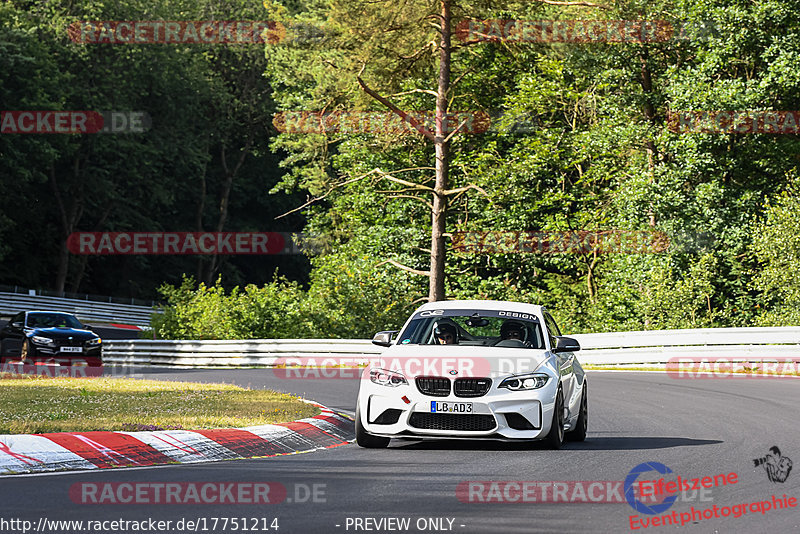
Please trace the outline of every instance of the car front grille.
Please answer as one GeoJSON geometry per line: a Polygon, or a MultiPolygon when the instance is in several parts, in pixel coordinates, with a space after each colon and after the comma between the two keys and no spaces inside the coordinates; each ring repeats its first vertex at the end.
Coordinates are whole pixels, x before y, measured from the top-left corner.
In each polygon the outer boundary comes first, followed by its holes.
{"type": "Polygon", "coordinates": [[[492,381],[488,378],[460,378],[455,380],[454,385],[454,394],[459,397],[479,397],[485,395],[490,389],[492,381]]]}
{"type": "Polygon", "coordinates": [[[440,377],[417,377],[415,381],[418,389],[422,393],[429,396],[442,397],[447,397],[450,393],[450,381],[448,378],[440,377]]]}
{"type": "Polygon", "coordinates": [[[471,431],[488,431],[493,429],[497,426],[493,415],[470,414],[439,414],[433,413],[413,412],[409,420],[409,425],[416,428],[434,430],[471,431]]]}

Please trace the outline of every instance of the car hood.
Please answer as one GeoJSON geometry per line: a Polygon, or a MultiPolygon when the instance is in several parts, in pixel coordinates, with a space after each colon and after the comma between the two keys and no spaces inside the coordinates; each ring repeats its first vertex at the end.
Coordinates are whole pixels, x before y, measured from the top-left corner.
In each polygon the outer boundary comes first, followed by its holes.
{"type": "Polygon", "coordinates": [[[394,345],[385,350],[381,355],[374,358],[372,366],[402,373],[407,379],[419,376],[450,376],[454,378],[467,377],[497,377],[536,371],[553,355],[549,351],[537,349],[475,346],[441,345],[394,345]]]}
{"type": "Polygon", "coordinates": [[[39,328],[27,329],[26,331],[29,335],[33,335],[47,337],[54,339],[66,339],[71,338],[75,340],[82,340],[84,341],[100,337],[95,333],[88,330],[68,328],[51,327],[53,328],[39,328]]]}

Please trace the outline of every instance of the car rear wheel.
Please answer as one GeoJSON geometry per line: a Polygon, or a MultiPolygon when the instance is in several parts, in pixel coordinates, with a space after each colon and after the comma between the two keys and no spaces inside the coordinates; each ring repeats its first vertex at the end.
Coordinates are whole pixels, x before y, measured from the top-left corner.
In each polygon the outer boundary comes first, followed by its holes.
{"type": "Polygon", "coordinates": [[[586,381],[584,381],[579,416],[574,430],[567,433],[566,438],[570,441],[585,441],[587,435],[588,425],[588,390],[586,381]]]}
{"type": "Polygon", "coordinates": [[[549,448],[556,449],[554,450],[560,449],[564,441],[564,406],[563,393],[560,385],[556,397],[552,423],[551,424],[551,428],[545,439],[545,441],[549,448]]]}
{"type": "Polygon", "coordinates": [[[356,435],[356,441],[359,446],[366,448],[385,448],[389,446],[390,438],[375,436],[368,433],[361,423],[361,419],[360,408],[357,406],[355,417],[356,435]]]}

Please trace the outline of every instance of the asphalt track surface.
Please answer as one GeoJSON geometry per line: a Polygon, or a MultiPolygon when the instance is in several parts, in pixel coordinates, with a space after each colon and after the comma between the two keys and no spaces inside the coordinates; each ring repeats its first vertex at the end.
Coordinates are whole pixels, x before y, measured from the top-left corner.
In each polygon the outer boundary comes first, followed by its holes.
{"type": "MultiPolygon", "coordinates": [[[[36,527],[41,520],[172,520],[169,531],[184,532],[174,527],[179,519],[198,521],[197,532],[276,532],[266,528],[277,518],[280,533],[397,532],[519,533],[538,532],[795,532],[800,530],[799,508],[760,511],[749,506],[745,515],[688,521],[685,525],[631,529],[630,516],[656,518],[636,512],[628,503],[461,502],[455,489],[464,481],[622,481],[637,464],[656,461],[673,469],[667,480],[737,473],[737,482],[700,495],[684,494],[664,514],[719,508],[771,500],[773,495],[800,498],[800,467],[791,472],[785,482],[770,482],[764,467],[755,467],[753,459],[765,456],[771,446],[779,446],[783,456],[800,462],[800,434],[798,422],[799,379],[674,379],[662,373],[589,372],[589,434],[586,443],[568,443],[558,452],[537,446],[471,441],[393,441],[389,449],[367,450],[351,444],[313,453],[260,459],[162,467],[0,478],[0,532],[22,532],[2,520],[25,519],[36,527]],[[70,486],[77,483],[106,483],[233,482],[278,482],[287,489],[287,499],[275,504],[77,504],[69,498],[70,486]],[[377,524],[390,518],[410,519],[408,529],[393,523],[377,524]],[[246,518],[247,531],[240,521],[235,531],[229,518],[246,518]],[[307,495],[317,485],[316,499],[307,495]],[[426,520],[440,518],[441,527],[426,520]]],[[[359,379],[283,379],[268,369],[216,370],[161,369],[139,369],[139,376],[171,380],[220,381],[299,394],[340,410],[353,412],[359,379]]]]}

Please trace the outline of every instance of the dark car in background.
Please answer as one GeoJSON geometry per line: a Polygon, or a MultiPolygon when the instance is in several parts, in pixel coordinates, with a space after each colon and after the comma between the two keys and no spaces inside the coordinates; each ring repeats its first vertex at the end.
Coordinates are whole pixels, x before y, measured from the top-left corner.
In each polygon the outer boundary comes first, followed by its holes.
{"type": "Polygon", "coordinates": [[[0,332],[0,363],[21,361],[26,364],[45,363],[64,365],[81,365],[98,366],[102,364],[102,341],[100,337],[71,314],[51,311],[28,311],[17,313],[0,332]]]}

